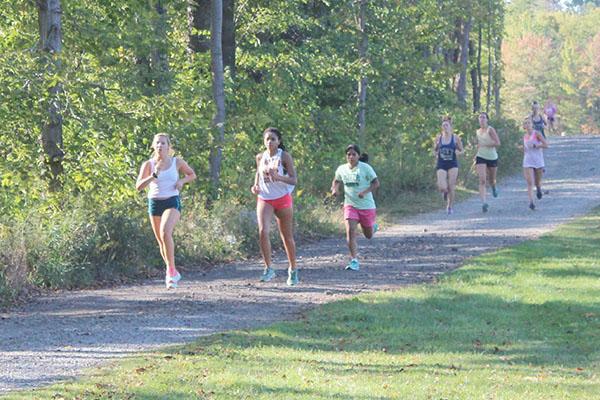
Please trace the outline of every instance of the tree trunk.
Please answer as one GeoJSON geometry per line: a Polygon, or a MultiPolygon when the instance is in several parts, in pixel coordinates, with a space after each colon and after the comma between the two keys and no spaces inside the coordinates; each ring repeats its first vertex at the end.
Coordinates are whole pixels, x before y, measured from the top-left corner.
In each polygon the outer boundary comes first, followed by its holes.
{"type": "Polygon", "coordinates": [[[156,13],[154,23],[155,44],[150,56],[150,66],[153,78],[151,84],[155,89],[158,94],[164,94],[168,92],[171,86],[171,81],[168,58],[167,41],[167,36],[168,26],[166,10],[163,6],[163,0],[157,0],[154,6],[156,13]]]}
{"type": "Polygon", "coordinates": [[[212,5],[211,54],[211,62],[213,78],[212,83],[213,95],[216,107],[215,114],[213,120],[213,142],[210,153],[210,164],[211,198],[216,198],[220,184],[220,176],[222,160],[222,149],[225,137],[225,106],[224,77],[222,41],[223,4],[222,0],[213,0],[212,5]]]}
{"type": "Polygon", "coordinates": [[[473,112],[477,112],[480,111],[481,105],[481,92],[480,69],[480,54],[481,32],[481,26],[478,30],[479,34],[479,38],[478,41],[479,45],[476,53],[475,47],[472,40],[469,41],[469,57],[471,61],[471,65],[470,74],[472,85],[472,92],[473,112]]]}
{"type": "MultiPolygon", "coordinates": [[[[366,126],[366,109],[367,87],[367,78],[364,74],[360,79],[358,83],[358,142],[362,145],[364,141],[364,134],[366,126]]],[[[367,0],[360,0],[358,19],[358,28],[360,33],[359,52],[360,62],[363,67],[367,65],[368,36],[366,30],[366,16],[367,0]]]]}
{"type": "Polygon", "coordinates": [[[477,111],[481,111],[481,91],[483,83],[482,76],[482,43],[483,35],[482,22],[479,23],[478,36],[477,65],[478,87],[478,95],[479,107],[477,111]]]}
{"type": "MultiPolygon", "coordinates": [[[[48,89],[49,97],[47,108],[48,116],[41,128],[41,141],[45,156],[45,160],[49,167],[50,173],[50,179],[49,186],[51,191],[59,190],[61,186],[59,178],[63,171],[62,162],[64,158],[62,134],[62,120],[60,99],[59,95],[62,91],[62,84],[58,83],[48,89]]],[[[49,75],[55,75],[61,67],[57,55],[62,51],[62,24],[61,19],[62,13],[60,0],[37,0],[38,17],[40,38],[39,49],[48,54],[47,70],[49,75]]]]}
{"type": "Polygon", "coordinates": [[[211,0],[188,0],[188,27],[189,31],[188,46],[188,51],[195,53],[206,53],[210,51],[211,47],[211,38],[208,33],[211,29],[211,0]]]}
{"type": "Polygon", "coordinates": [[[494,83],[494,96],[495,114],[500,117],[501,109],[501,105],[500,92],[502,76],[501,48],[502,42],[502,36],[498,35],[496,45],[494,51],[495,64],[494,83]]]}
{"type": "Polygon", "coordinates": [[[235,23],[235,0],[223,0],[223,20],[222,39],[223,61],[224,66],[229,69],[231,77],[235,79],[236,71],[236,52],[235,23]]]}
{"type": "Polygon", "coordinates": [[[466,99],[467,97],[467,90],[466,86],[467,80],[468,55],[469,49],[469,39],[472,23],[472,18],[473,17],[469,16],[463,27],[462,38],[461,42],[460,63],[460,72],[459,79],[457,87],[457,97],[459,104],[461,108],[466,109],[467,103],[466,99]]]}
{"type": "Polygon", "coordinates": [[[487,39],[488,53],[488,76],[487,83],[486,106],[486,113],[490,114],[489,113],[490,106],[492,93],[491,92],[493,76],[492,71],[492,50],[493,52],[491,41],[492,43],[492,21],[493,17],[492,4],[492,0],[489,0],[488,15],[488,35],[487,39]]]}

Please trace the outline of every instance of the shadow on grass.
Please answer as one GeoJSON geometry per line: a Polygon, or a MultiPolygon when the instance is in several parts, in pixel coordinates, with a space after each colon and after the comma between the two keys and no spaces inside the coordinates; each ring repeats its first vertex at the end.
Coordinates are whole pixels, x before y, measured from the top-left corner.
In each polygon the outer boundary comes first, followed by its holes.
{"type": "MultiPolygon", "coordinates": [[[[388,354],[441,353],[477,353],[493,356],[484,358],[486,363],[535,365],[560,365],[577,368],[598,356],[600,320],[592,316],[600,316],[600,304],[588,305],[558,301],[535,304],[508,301],[490,295],[458,295],[450,291],[437,291],[423,300],[399,299],[386,295],[371,302],[355,299],[327,305],[311,314],[303,321],[277,324],[265,330],[227,333],[211,339],[202,339],[198,345],[188,348],[192,353],[210,351],[211,342],[236,351],[254,348],[271,347],[304,351],[347,352],[384,352],[388,354]]],[[[377,366],[375,372],[394,372],[387,366],[377,366]]]]}

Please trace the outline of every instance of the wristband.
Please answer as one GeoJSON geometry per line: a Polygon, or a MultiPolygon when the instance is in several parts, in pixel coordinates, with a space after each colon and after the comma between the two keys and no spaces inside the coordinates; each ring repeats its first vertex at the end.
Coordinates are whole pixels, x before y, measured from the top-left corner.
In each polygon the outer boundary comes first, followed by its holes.
{"type": "Polygon", "coordinates": [[[157,176],[156,172],[152,172],[152,177],[156,179],[158,179],[158,174],[157,176]]]}

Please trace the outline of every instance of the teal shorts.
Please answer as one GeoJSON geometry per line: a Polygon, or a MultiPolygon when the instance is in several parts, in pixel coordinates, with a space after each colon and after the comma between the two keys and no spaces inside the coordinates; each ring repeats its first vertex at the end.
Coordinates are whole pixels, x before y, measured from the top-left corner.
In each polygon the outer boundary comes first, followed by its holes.
{"type": "Polygon", "coordinates": [[[148,211],[149,215],[154,216],[162,216],[165,210],[174,208],[180,212],[182,208],[180,198],[178,195],[165,199],[148,199],[148,211]]]}

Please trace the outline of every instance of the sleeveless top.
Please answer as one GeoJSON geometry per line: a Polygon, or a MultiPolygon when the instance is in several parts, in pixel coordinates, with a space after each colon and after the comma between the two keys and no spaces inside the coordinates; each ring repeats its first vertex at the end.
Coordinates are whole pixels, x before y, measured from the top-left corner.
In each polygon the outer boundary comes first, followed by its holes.
{"type": "MultiPolygon", "coordinates": [[[[149,199],[164,199],[179,195],[179,191],[175,187],[176,183],[179,178],[179,174],[177,170],[176,162],[176,158],[172,156],[172,161],[170,167],[166,170],[158,171],[158,178],[150,182],[148,186],[149,187],[148,196],[149,199]]],[[[155,160],[150,158],[151,171],[155,171],[155,160]]]]}
{"type": "Polygon", "coordinates": [[[544,128],[545,123],[541,115],[539,116],[539,120],[536,121],[532,114],[532,117],[533,129],[539,132],[545,137],[544,128]]]}
{"type": "Polygon", "coordinates": [[[290,193],[294,190],[294,185],[290,185],[284,182],[279,181],[273,182],[268,171],[277,167],[278,174],[282,176],[289,176],[283,167],[282,158],[283,150],[279,148],[275,155],[271,156],[268,150],[264,152],[261,158],[258,170],[259,176],[258,183],[260,190],[258,197],[264,200],[273,200],[278,199],[290,193]]]}
{"type": "MultiPolygon", "coordinates": [[[[477,152],[476,156],[488,160],[494,160],[498,159],[498,155],[495,147],[480,147],[477,152]]],[[[495,144],[491,137],[489,132],[490,128],[489,125],[483,133],[479,128],[476,133],[477,135],[478,144],[485,146],[491,146],[495,144]]]]}
{"type": "Polygon", "coordinates": [[[454,134],[452,134],[450,142],[446,144],[443,143],[443,135],[441,135],[438,144],[438,163],[443,162],[457,162],[456,150],[456,146],[454,134]]]}
{"type": "Polygon", "coordinates": [[[533,131],[531,135],[526,133],[523,139],[524,149],[523,167],[528,168],[540,168],[544,167],[545,163],[544,164],[543,149],[539,146],[543,143],[538,139],[535,131],[533,131]],[[535,143],[535,149],[533,146],[535,143]]]}

